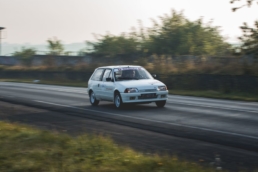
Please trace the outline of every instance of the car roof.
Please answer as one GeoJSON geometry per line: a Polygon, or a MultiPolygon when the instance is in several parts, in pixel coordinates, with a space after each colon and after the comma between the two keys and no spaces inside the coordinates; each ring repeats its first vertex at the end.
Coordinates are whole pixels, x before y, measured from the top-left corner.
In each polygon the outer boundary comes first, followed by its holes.
{"type": "Polygon", "coordinates": [[[113,68],[111,69],[117,68],[130,67],[142,67],[142,66],[128,65],[116,65],[114,66],[107,66],[97,67],[100,68],[113,68]]]}

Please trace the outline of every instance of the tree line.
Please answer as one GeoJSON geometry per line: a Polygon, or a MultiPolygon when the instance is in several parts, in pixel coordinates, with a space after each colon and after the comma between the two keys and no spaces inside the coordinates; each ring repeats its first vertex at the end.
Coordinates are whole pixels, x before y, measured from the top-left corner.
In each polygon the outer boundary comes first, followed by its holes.
{"type": "MultiPolygon", "coordinates": [[[[258,58],[258,21],[255,21],[254,27],[250,26],[245,23],[240,28],[244,34],[238,38],[240,39],[241,45],[237,54],[235,50],[220,33],[220,27],[212,25],[212,21],[204,23],[202,17],[194,21],[191,21],[184,16],[183,12],[179,12],[175,10],[171,10],[171,13],[159,17],[158,20],[152,19],[153,26],[145,28],[139,20],[139,28],[132,27],[130,32],[126,33],[125,32],[118,35],[113,35],[109,33],[102,35],[95,34],[96,42],[90,42],[86,41],[87,47],[79,52],[79,54],[89,54],[93,56],[108,57],[114,57],[122,55],[129,55],[128,57],[135,55],[139,57],[145,57],[153,54],[158,55],[185,55],[208,56],[221,56],[234,54],[241,55],[252,55],[258,58]]],[[[54,55],[69,54],[69,52],[65,52],[64,48],[60,40],[54,38],[47,40],[49,51],[47,55],[54,55]]],[[[25,65],[30,63],[30,58],[36,54],[36,50],[32,48],[26,48],[24,47],[20,50],[16,52],[12,55],[21,57],[25,65]]],[[[246,6],[249,7],[256,3],[258,4],[258,0],[231,0],[230,3],[234,4],[241,1],[247,2],[243,5],[232,8],[233,13],[234,12],[246,6]]]]}
{"type": "Polygon", "coordinates": [[[220,28],[212,25],[212,21],[208,23],[204,23],[202,17],[195,21],[191,21],[184,16],[183,12],[179,12],[172,10],[170,15],[159,16],[159,20],[152,19],[153,26],[145,29],[139,21],[139,29],[132,28],[130,33],[123,33],[117,36],[108,33],[105,35],[96,35],[97,42],[86,42],[91,48],[90,50],[93,54],[112,57],[113,56],[127,54],[149,55],[153,54],[160,55],[211,55],[209,56],[218,55],[222,55],[229,54],[231,50],[231,46],[227,43],[225,38],[220,33],[220,28]]]}

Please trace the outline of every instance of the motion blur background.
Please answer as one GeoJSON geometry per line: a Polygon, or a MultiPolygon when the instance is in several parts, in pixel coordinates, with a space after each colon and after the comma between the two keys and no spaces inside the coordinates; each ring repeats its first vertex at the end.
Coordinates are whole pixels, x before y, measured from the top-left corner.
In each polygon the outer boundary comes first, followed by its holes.
{"type": "Polygon", "coordinates": [[[208,91],[208,95],[213,93],[253,95],[258,92],[258,10],[257,0],[248,1],[244,0],[237,1],[223,0],[197,0],[193,1],[187,0],[176,1],[166,0],[159,1],[155,0],[132,0],[128,1],[114,0],[105,1],[101,0],[79,0],[75,1],[69,0],[47,0],[43,1],[35,0],[12,1],[0,0],[1,53],[0,58],[0,79],[4,80],[26,82],[35,80],[56,82],[56,84],[79,83],[86,83],[94,69],[99,66],[128,64],[144,66],[151,73],[157,74],[158,78],[167,84],[169,90],[192,91],[208,91]]]}

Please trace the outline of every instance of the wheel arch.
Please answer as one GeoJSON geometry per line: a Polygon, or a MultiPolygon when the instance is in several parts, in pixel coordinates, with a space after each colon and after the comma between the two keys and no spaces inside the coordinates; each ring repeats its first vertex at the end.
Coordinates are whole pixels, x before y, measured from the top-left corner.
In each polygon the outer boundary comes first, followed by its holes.
{"type": "Polygon", "coordinates": [[[115,89],[114,92],[113,96],[114,94],[114,97],[116,93],[120,94],[119,90],[117,89],[115,89]]]}
{"type": "Polygon", "coordinates": [[[89,97],[92,91],[93,93],[93,90],[91,89],[88,90],[88,93],[89,97]]]}
{"type": "Polygon", "coordinates": [[[115,89],[113,95],[113,101],[115,101],[115,95],[118,94],[120,95],[122,101],[122,98],[118,89],[115,89]]]}

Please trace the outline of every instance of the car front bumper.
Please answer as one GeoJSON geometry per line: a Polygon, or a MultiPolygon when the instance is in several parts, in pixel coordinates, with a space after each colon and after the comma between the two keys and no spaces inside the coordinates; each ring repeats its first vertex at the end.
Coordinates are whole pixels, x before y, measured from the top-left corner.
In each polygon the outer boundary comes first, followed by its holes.
{"type": "Polygon", "coordinates": [[[150,102],[163,101],[168,99],[168,91],[161,91],[157,92],[153,93],[155,92],[135,93],[120,93],[123,103],[139,103],[150,102]],[[143,93],[144,94],[153,94],[157,95],[153,98],[146,98],[148,97],[142,98],[143,93]]]}

